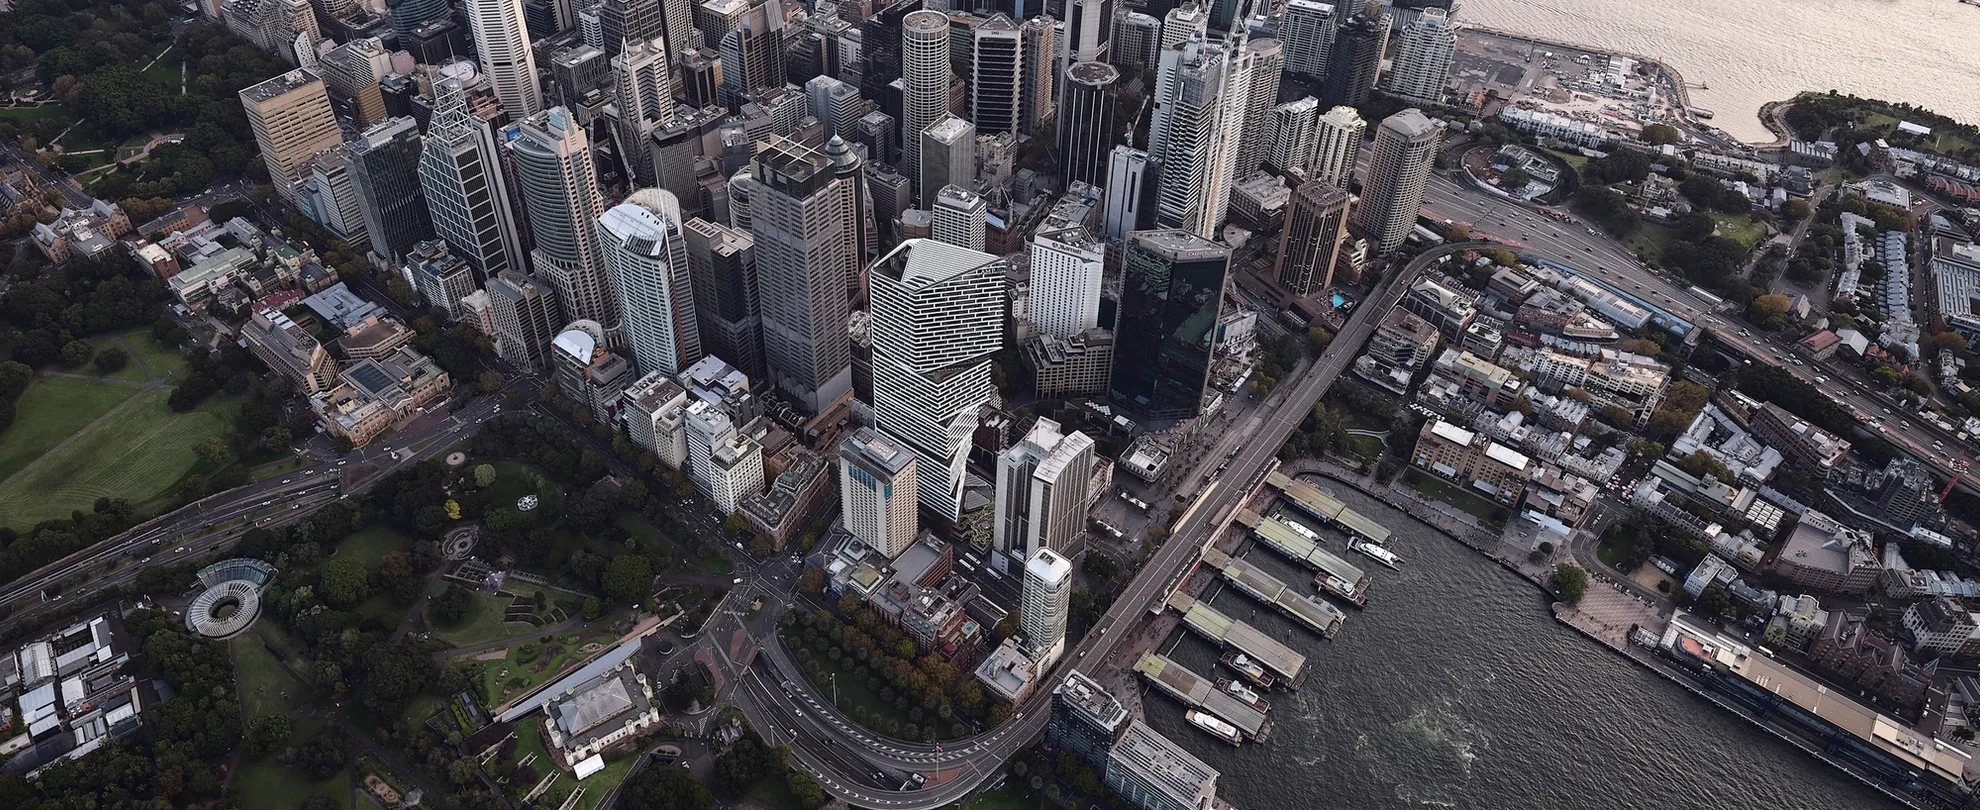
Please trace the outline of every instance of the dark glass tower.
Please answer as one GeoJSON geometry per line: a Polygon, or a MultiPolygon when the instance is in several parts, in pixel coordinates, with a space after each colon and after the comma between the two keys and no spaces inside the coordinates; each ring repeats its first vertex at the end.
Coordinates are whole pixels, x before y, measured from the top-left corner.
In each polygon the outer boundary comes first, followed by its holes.
{"type": "Polygon", "coordinates": [[[1215,353],[1214,333],[1227,278],[1230,250],[1186,231],[1171,229],[1130,232],[1126,241],[1120,314],[1116,334],[1116,351],[1110,395],[1118,403],[1150,421],[1182,420],[1198,415],[1215,353]]]}
{"type": "Polygon", "coordinates": [[[353,176],[359,195],[367,232],[374,252],[394,263],[406,255],[417,242],[433,239],[433,229],[422,192],[419,174],[422,138],[416,123],[410,116],[384,120],[366,130],[347,147],[353,176]]]}
{"type": "Polygon", "coordinates": [[[1366,103],[1371,95],[1386,44],[1388,26],[1385,17],[1357,15],[1344,21],[1337,31],[1330,56],[1321,99],[1323,109],[1340,105],[1357,106],[1366,103]]]}

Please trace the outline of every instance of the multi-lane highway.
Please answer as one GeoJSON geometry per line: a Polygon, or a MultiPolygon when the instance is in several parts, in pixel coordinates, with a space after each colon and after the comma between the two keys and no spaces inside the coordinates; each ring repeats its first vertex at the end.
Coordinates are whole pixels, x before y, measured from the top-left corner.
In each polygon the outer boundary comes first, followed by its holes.
{"type": "MultiPolygon", "coordinates": [[[[759,661],[770,661],[776,671],[767,673],[761,665],[733,674],[742,681],[732,695],[756,729],[782,729],[798,763],[816,776],[827,792],[856,806],[894,810],[927,810],[957,801],[1000,772],[1004,762],[1040,735],[1049,715],[1050,694],[1072,668],[1102,666],[1132,623],[1155,608],[1199,552],[1216,520],[1235,506],[1307,414],[1322,397],[1423,267],[1462,246],[1451,246],[1427,253],[1387,281],[1354,313],[1328,349],[1294,385],[1283,387],[1232,432],[1248,438],[1224,474],[1197,497],[1160,547],[1087,636],[1068,648],[1059,665],[1001,727],[974,737],[937,746],[878,738],[849,721],[815,692],[774,640],[764,640],[759,661]],[[919,773],[928,783],[917,791],[878,785],[884,778],[919,773]]],[[[708,635],[715,644],[726,643],[721,626],[708,635]]]]}

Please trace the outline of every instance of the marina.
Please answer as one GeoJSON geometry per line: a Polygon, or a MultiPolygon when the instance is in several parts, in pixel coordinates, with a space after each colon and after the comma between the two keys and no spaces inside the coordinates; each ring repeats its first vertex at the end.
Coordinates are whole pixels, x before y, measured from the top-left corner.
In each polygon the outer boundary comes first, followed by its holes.
{"type": "Polygon", "coordinates": [[[1270,703],[1253,689],[1239,682],[1224,678],[1220,678],[1215,681],[1216,688],[1220,691],[1233,697],[1259,711],[1269,713],[1270,703]]]}
{"type": "Polygon", "coordinates": [[[1199,729],[1235,747],[1241,744],[1242,739],[1236,728],[1204,712],[1190,710],[1185,713],[1185,718],[1199,729]]]}
{"type": "Polygon", "coordinates": [[[1265,483],[1283,494],[1288,502],[1309,515],[1344,530],[1352,536],[1386,546],[1392,534],[1385,526],[1347,506],[1344,502],[1319,488],[1275,471],[1267,476],[1265,483]]]}
{"type": "Polygon", "coordinates": [[[1297,689],[1303,680],[1306,657],[1247,623],[1227,616],[1204,601],[1199,601],[1188,594],[1178,591],[1168,596],[1167,607],[1181,613],[1185,626],[1214,643],[1231,648],[1254,660],[1265,669],[1284,681],[1288,689],[1297,689]]]}
{"type": "Polygon", "coordinates": [[[1220,664],[1236,672],[1245,679],[1260,688],[1268,689],[1276,682],[1274,678],[1255,662],[1241,653],[1231,651],[1225,653],[1219,660],[1220,664]]]}
{"type": "Polygon", "coordinates": [[[1248,510],[1238,512],[1237,521],[1250,528],[1262,544],[1318,572],[1316,585],[1357,608],[1365,606],[1368,579],[1364,571],[1336,554],[1322,547],[1311,531],[1271,517],[1265,517],[1248,510]]]}
{"type": "Polygon", "coordinates": [[[1230,724],[1245,737],[1262,742],[1269,736],[1270,726],[1264,710],[1242,700],[1166,656],[1147,652],[1134,666],[1134,670],[1162,691],[1182,702],[1188,709],[1206,712],[1230,724]]]}
{"type": "Polygon", "coordinates": [[[1238,590],[1270,605],[1326,638],[1335,637],[1347,616],[1341,610],[1326,602],[1301,593],[1242,559],[1234,558],[1214,548],[1206,548],[1202,556],[1204,562],[1221,573],[1225,580],[1238,590]]]}

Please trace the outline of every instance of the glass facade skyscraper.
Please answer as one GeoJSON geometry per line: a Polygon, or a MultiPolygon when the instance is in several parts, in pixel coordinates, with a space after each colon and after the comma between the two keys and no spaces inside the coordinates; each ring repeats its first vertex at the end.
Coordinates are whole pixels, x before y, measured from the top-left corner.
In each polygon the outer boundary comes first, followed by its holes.
{"type": "Polygon", "coordinates": [[[1230,262],[1229,249],[1185,231],[1172,229],[1129,233],[1125,246],[1123,280],[1111,390],[1112,399],[1150,421],[1185,420],[1199,413],[1216,348],[1214,334],[1230,262]]]}

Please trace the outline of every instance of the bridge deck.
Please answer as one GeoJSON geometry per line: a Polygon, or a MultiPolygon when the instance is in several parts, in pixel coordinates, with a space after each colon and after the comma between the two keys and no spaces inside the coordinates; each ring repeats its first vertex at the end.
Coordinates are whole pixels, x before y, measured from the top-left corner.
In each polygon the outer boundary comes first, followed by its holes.
{"type": "Polygon", "coordinates": [[[1267,721],[1265,714],[1215,688],[1213,683],[1165,656],[1150,652],[1146,654],[1135,664],[1134,669],[1162,690],[1191,708],[1202,709],[1234,725],[1247,737],[1259,739],[1266,729],[1267,721]]]}

